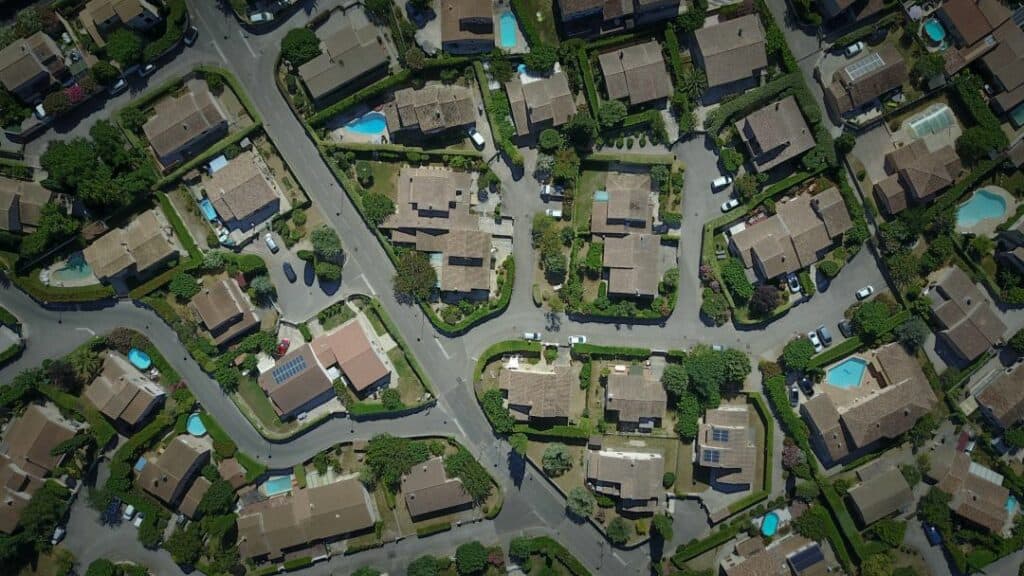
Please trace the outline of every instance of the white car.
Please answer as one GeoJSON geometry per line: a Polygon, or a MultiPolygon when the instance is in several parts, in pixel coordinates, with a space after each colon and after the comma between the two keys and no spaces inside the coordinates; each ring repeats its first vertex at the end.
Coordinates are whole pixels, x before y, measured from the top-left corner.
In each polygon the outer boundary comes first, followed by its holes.
{"type": "Polygon", "coordinates": [[[274,240],[272,234],[268,232],[265,236],[264,240],[266,245],[271,252],[276,254],[279,250],[278,246],[274,240]]]}
{"type": "Polygon", "coordinates": [[[65,528],[59,526],[55,528],[55,529],[53,534],[51,538],[51,545],[55,546],[62,541],[66,533],[65,528]]]}
{"type": "Polygon", "coordinates": [[[545,214],[550,217],[557,219],[562,219],[562,209],[546,209],[545,214]]]}
{"type": "Polygon", "coordinates": [[[728,175],[724,175],[719,177],[712,181],[711,186],[713,191],[719,190],[727,186],[733,182],[733,177],[728,175]]]}
{"type": "Polygon", "coordinates": [[[858,300],[864,300],[870,296],[874,293],[874,289],[872,285],[867,285],[856,292],[856,296],[858,300]]]}
{"type": "Polygon", "coordinates": [[[152,74],[156,69],[156,67],[153,63],[143,65],[138,71],[138,75],[141,77],[146,77],[152,74]]]}
{"type": "Polygon", "coordinates": [[[787,276],[787,281],[790,292],[794,294],[801,292],[801,288],[798,276],[794,273],[789,273],[787,276]]]}
{"type": "Polygon", "coordinates": [[[132,525],[137,528],[139,528],[143,522],[145,517],[144,513],[140,513],[136,515],[135,519],[132,521],[132,525]]]}
{"type": "Polygon", "coordinates": [[[823,350],[823,346],[816,332],[815,331],[811,331],[807,333],[807,337],[810,341],[814,348],[815,353],[819,353],[823,350]]]}
{"type": "Polygon", "coordinates": [[[468,134],[474,145],[474,146],[481,150],[485,145],[485,141],[483,137],[475,128],[472,127],[468,129],[468,134]]]}
{"type": "Polygon", "coordinates": [[[533,332],[526,332],[523,334],[523,338],[528,341],[541,341],[542,337],[541,333],[533,332]]]}
{"type": "Polygon", "coordinates": [[[721,212],[727,212],[739,206],[740,202],[738,198],[732,198],[724,202],[721,206],[721,212]]]}
{"type": "Polygon", "coordinates": [[[851,57],[856,55],[862,51],[866,46],[863,41],[859,41],[847,46],[844,50],[844,52],[847,57],[851,57]]]}
{"type": "Polygon", "coordinates": [[[128,86],[126,79],[122,75],[117,81],[107,88],[107,91],[110,96],[115,96],[120,94],[127,90],[128,86]]]}
{"type": "Polygon", "coordinates": [[[249,15],[250,22],[255,23],[259,23],[272,21],[274,19],[274,15],[269,12],[257,12],[249,15]]]}
{"type": "Polygon", "coordinates": [[[131,521],[135,515],[135,509],[133,505],[129,504],[123,511],[122,518],[127,521],[131,521]]]}
{"type": "Polygon", "coordinates": [[[587,337],[582,335],[577,335],[575,336],[570,336],[568,340],[569,345],[572,346],[578,344],[587,344],[587,337]]]}

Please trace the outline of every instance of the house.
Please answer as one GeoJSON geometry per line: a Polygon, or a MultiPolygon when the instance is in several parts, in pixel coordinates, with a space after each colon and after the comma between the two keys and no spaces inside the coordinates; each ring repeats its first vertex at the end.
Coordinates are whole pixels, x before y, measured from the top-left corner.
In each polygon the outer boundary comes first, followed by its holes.
{"type": "Polygon", "coordinates": [[[868,526],[884,518],[897,514],[902,514],[913,508],[914,498],[912,491],[901,471],[894,467],[849,489],[847,493],[849,499],[852,504],[852,508],[862,526],[868,526]]]}
{"type": "MultiPolygon", "coordinates": [[[[982,67],[986,69],[991,80],[990,84],[996,93],[989,103],[996,112],[1003,115],[1009,115],[1024,103],[1024,30],[1012,19],[1008,19],[992,32],[992,36],[997,44],[981,58],[982,67]]],[[[1020,127],[1021,122],[1010,117],[1015,127],[1020,127]]]]}
{"type": "Polygon", "coordinates": [[[210,179],[203,186],[208,198],[225,226],[230,229],[248,231],[275,215],[279,211],[281,193],[272,177],[264,172],[262,162],[253,150],[243,152],[211,175],[210,179]]]}
{"type": "Polygon", "coordinates": [[[617,235],[651,233],[654,214],[654,198],[656,194],[652,186],[652,181],[649,173],[628,173],[612,172],[607,174],[605,189],[595,192],[592,208],[591,225],[591,233],[598,235],[617,235]]]}
{"type": "Polygon", "coordinates": [[[933,458],[931,469],[926,472],[927,476],[938,484],[934,488],[952,496],[948,506],[954,514],[969,524],[982,528],[993,534],[1008,537],[1012,526],[1014,514],[1007,505],[1010,494],[1009,490],[1002,485],[1004,479],[1002,475],[982,465],[972,461],[970,455],[964,452],[947,449],[933,458]]]}
{"type": "Polygon", "coordinates": [[[608,375],[605,396],[605,411],[610,414],[610,419],[617,422],[617,427],[620,432],[639,431],[650,431],[654,428],[660,428],[667,406],[667,395],[665,389],[649,370],[641,369],[629,369],[624,371],[614,371],[608,375]]]}
{"type": "Polygon", "coordinates": [[[508,409],[517,422],[535,422],[555,424],[564,424],[568,422],[571,391],[571,387],[578,384],[570,369],[563,367],[555,367],[548,371],[521,370],[513,366],[508,366],[500,371],[498,387],[506,393],[508,409]]]}
{"type": "Polygon", "coordinates": [[[602,265],[608,272],[607,295],[643,298],[652,298],[657,295],[660,281],[659,266],[659,237],[651,234],[630,234],[622,237],[611,236],[605,239],[602,265]]]}
{"type": "Polygon", "coordinates": [[[982,40],[1001,24],[1010,19],[1011,13],[999,0],[946,0],[936,12],[936,15],[958,47],[969,47],[982,40]]]}
{"type": "Polygon", "coordinates": [[[180,512],[190,519],[197,519],[201,514],[199,509],[199,505],[206,493],[212,485],[212,482],[203,476],[198,476],[184,495],[178,508],[180,512]]]}
{"type": "Polygon", "coordinates": [[[134,31],[141,32],[147,31],[162,20],[156,7],[145,0],[90,0],[79,14],[80,21],[96,45],[102,48],[106,43],[105,39],[106,35],[121,27],[127,27],[134,31]]]}
{"type": "Polygon", "coordinates": [[[293,489],[290,494],[260,501],[243,507],[238,513],[238,547],[241,558],[256,560],[263,559],[274,561],[281,559],[290,551],[307,549],[349,536],[357,535],[372,529],[377,518],[375,507],[362,484],[357,479],[348,479],[314,487],[293,489]]]}
{"type": "Polygon", "coordinates": [[[842,22],[862,24],[888,7],[884,0],[822,0],[818,6],[826,20],[833,21],[833,27],[842,22]]]}
{"type": "Polygon", "coordinates": [[[232,278],[224,278],[205,287],[188,303],[191,311],[213,338],[214,343],[218,346],[226,345],[258,328],[260,323],[251,304],[232,278]]]}
{"type": "Polygon", "coordinates": [[[410,517],[416,521],[459,510],[471,508],[474,500],[465,489],[460,479],[447,477],[442,457],[434,457],[423,463],[414,465],[409,473],[401,477],[401,488],[410,517]]]}
{"type": "Polygon", "coordinates": [[[106,233],[84,249],[83,255],[96,277],[102,281],[124,278],[130,276],[142,276],[156,269],[164,263],[180,255],[177,246],[172,240],[170,228],[157,213],[158,208],[154,208],[137,216],[124,228],[117,228],[106,233]]]}
{"type": "Polygon", "coordinates": [[[586,481],[595,492],[616,498],[620,512],[635,514],[652,514],[660,508],[665,490],[662,486],[664,471],[664,459],[660,453],[607,450],[588,450],[586,469],[586,481]]]}
{"type": "Polygon", "coordinates": [[[634,45],[600,54],[599,61],[609,98],[615,100],[628,98],[631,106],[655,102],[666,98],[672,94],[672,84],[663,58],[661,46],[654,40],[645,43],[634,45]]]}
{"type": "Polygon", "coordinates": [[[376,79],[388,75],[389,61],[386,49],[378,37],[377,29],[370,24],[354,29],[351,24],[346,22],[342,27],[320,43],[321,53],[298,68],[298,72],[316,106],[322,106],[346,93],[351,93],[376,79]]]}
{"type": "Polygon", "coordinates": [[[951,267],[938,272],[936,282],[928,291],[933,315],[941,329],[937,336],[942,341],[965,362],[973,361],[993,347],[1002,344],[1006,326],[997,313],[993,311],[992,303],[983,291],[979,289],[967,274],[957,267],[951,267]]]}
{"type": "MultiPolygon", "coordinates": [[[[997,231],[997,249],[996,256],[997,260],[1009,265],[1016,269],[1020,274],[1024,275],[1024,217],[1005,230],[997,231]]],[[[1024,139],[1018,145],[1013,146],[1008,154],[1008,159],[1015,164],[1016,169],[1024,165],[1024,139]],[[1013,161],[1014,151],[1019,151],[1020,165],[1013,161]]]]}
{"type": "Polygon", "coordinates": [[[719,97],[729,94],[746,90],[757,86],[767,67],[767,58],[765,46],[765,34],[758,15],[754,13],[711,25],[707,25],[694,32],[696,48],[693,52],[696,64],[705,70],[708,89],[717,91],[719,97]]]}
{"type": "Polygon", "coordinates": [[[439,285],[442,292],[466,294],[476,299],[486,300],[490,296],[491,282],[491,235],[478,230],[460,229],[451,231],[445,236],[447,240],[443,253],[442,267],[440,272],[439,285]]]}
{"type": "Polygon", "coordinates": [[[350,321],[345,324],[329,332],[315,338],[310,345],[320,365],[329,368],[335,365],[339,368],[349,386],[360,396],[364,396],[373,390],[387,386],[391,380],[391,371],[381,360],[368,338],[360,321],[350,321]]]}
{"type": "Polygon", "coordinates": [[[447,53],[461,55],[487,53],[494,49],[493,6],[491,0],[441,0],[441,34],[442,50],[447,53]]]}
{"type": "Polygon", "coordinates": [[[406,88],[395,92],[394,99],[385,104],[383,110],[387,123],[389,132],[393,135],[403,132],[413,133],[417,136],[424,136],[475,125],[476,113],[471,90],[463,86],[439,84],[432,84],[420,89],[406,88]]]}
{"type": "Polygon", "coordinates": [[[697,443],[695,449],[698,456],[698,465],[708,469],[713,487],[718,491],[729,492],[749,489],[753,486],[757,459],[755,433],[750,424],[750,413],[747,405],[723,405],[716,409],[708,410],[698,430],[697,443]]]}
{"type": "Polygon", "coordinates": [[[680,0],[557,0],[557,16],[561,21],[563,33],[568,37],[597,35],[604,33],[611,33],[651,24],[676,17],[684,5],[680,0]]]}
{"type": "Polygon", "coordinates": [[[269,397],[277,413],[282,420],[290,419],[310,410],[335,397],[335,392],[332,384],[333,378],[329,377],[325,367],[320,364],[314,351],[310,344],[303,344],[276,361],[272,368],[260,374],[258,380],[260,386],[269,397]]]}
{"type": "Polygon", "coordinates": [[[776,214],[730,235],[729,246],[733,253],[740,257],[746,267],[753,267],[762,278],[767,280],[808,267],[822,258],[825,254],[853,225],[840,192],[834,187],[815,195],[804,194],[785,202],[779,202],[776,207],[776,214]]]}
{"type": "Polygon", "coordinates": [[[821,545],[796,534],[790,534],[773,540],[766,546],[761,538],[757,537],[745,540],[736,544],[732,553],[721,559],[721,573],[725,576],[823,576],[832,571],[831,567],[834,563],[827,560],[821,545]]]}
{"type": "Polygon", "coordinates": [[[53,199],[54,193],[35,182],[10,179],[5,177],[0,177],[0,230],[12,232],[32,232],[39,224],[43,207],[53,199]]]}
{"type": "Polygon", "coordinates": [[[809,426],[814,444],[824,463],[839,462],[860,451],[866,450],[883,440],[895,439],[910,429],[920,418],[930,411],[938,401],[916,358],[908,354],[898,342],[879,347],[867,355],[868,359],[860,358],[866,365],[860,389],[872,392],[834,399],[827,387],[800,406],[800,410],[809,426]]]}
{"type": "Polygon", "coordinates": [[[811,150],[815,145],[815,141],[793,95],[770,104],[750,114],[736,123],[735,128],[750,154],[752,163],[756,172],[766,172],[811,150]]]}
{"type": "Polygon", "coordinates": [[[41,30],[25,38],[17,39],[0,51],[0,82],[7,91],[13,94],[25,104],[33,105],[41,101],[53,84],[65,81],[69,76],[62,53],[55,42],[41,30]]]}
{"type": "Polygon", "coordinates": [[[218,472],[221,478],[225,480],[231,486],[233,490],[237,490],[244,486],[248,483],[246,470],[236,458],[227,458],[220,461],[217,466],[218,472]]]}
{"type": "Polygon", "coordinates": [[[997,378],[976,395],[976,399],[983,413],[994,426],[1001,430],[1009,429],[1024,418],[1024,369],[1019,363],[1007,369],[997,378]]]}
{"type": "Polygon", "coordinates": [[[911,205],[930,202],[941,192],[953,184],[961,172],[963,167],[959,157],[953,147],[946,145],[934,151],[929,150],[923,139],[918,139],[885,155],[884,167],[888,177],[874,184],[874,193],[885,212],[890,215],[898,214],[911,205]]]}
{"type": "Polygon", "coordinates": [[[210,460],[211,444],[208,438],[199,438],[186,434],[175,436],[161,453],[144,457],[135,467],[137,474],[136,482],[138,486],[172,508],[176,507],[190,488],[193,480],[210,460]]]}
{"type": "Polygon", "coordinates": [[[898,50],[893,45],[884,44],[876,51],[866,53],[833,74],[832,81],[824,92],[824,99],[834,117],[839,118],[868,104],[878,101],[882,96],[899,89],[908,78],[908,73],[906,65],[898,50]]]}
{"type": "Polygon", "coordinates": [[[154,104],[154,114],[143,124],[143,131],[160,163],[165,170],[198,155],[215,142],[227,135],[228,127],[227,115],[217,98],[210,91],[205,81],[200,79],[191,79],[185,83],[185,90],[179,95],[162,98],[154,104]]]}
{"type": "Polygon", "coordinates": [[[575,115],[577,108],[566,75],[559,69],[549,76],[524,82],[521,77],[514,78],[505,85],[510,105],[512,116],[518,136],[524,136],[543,129],[558,127],[566,123],[575,115]]]}
{"type": "Polygon", "coordinates": [[[83,397],[114,423],[123,432],[130,432],[140,428],[167,398],[162,388],[137,370],[125,357],[114,351],[109,351],[104,358],[102,371],[83,391],[83,397]]]}

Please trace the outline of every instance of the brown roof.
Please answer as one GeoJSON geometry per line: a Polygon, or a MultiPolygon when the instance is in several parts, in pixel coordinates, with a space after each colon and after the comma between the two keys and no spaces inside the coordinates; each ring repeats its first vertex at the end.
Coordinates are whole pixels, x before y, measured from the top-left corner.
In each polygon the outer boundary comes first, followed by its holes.
{"type": "Polygon", "coordinates": [[[230,484],[233,489],[237,490],[248,483],[246,479],[247,472],[237,459],[233,458],[229,458],[220,461],[217,467],[219,473],[222,478],[230,484]]]}
{"type": "Polygon", "coordinates": [[[631,234],[621,237],[609,237],[605,239],[603,261],[603,266],[609,269],[608,293],[641,297],[650,297],[657,294],[660,280],[659,267],[659,258],[660,242],[658,236],[647,234],[631,234]]]}
{"type": "Polygon", "coordinates": [[[1024,418],[1024,369],[1019,363],[1008,369],[976,396],[977,400],[998,423],[1005,429],[1009,428],[1024,418]]]}
{"type": "Polygon", "coordinates": [[[346,23],[342,28],[321,42],[322,53],[299,67],[299,73],[314,100],[321,99],[367,73],[388,63],[388,57],[384,46],[377,41],[377,29],[369,24],[354,30],[350,23],[346,23]]]}
{"type": "Polygon", "coordinates": [[[973,462],[967,453],[955,451],[950,462],[941,464],[936,474],[938,481],[937,488],[953,496],[948,506],[956,514],[999,535],[1005,535],[1010,519],[1006,506],[1006,502],[1010,494],[1009,490],[995,480],[1001,481],[1001,477],[990,470],[973,462]]]}
{"type": "Polygon", "coordinates": [[[930,200],[935,194],[951,185],[959,174],[962,168],[961,161],[953,148],[947,145],[933,152],[929,151],[923,140],[916,140],[885,155],[885,166],[887,173],[898,173],[900,183],[914,201],[923,202],[930,200]]]}
{"type": "Polygon", "coordinates": [[[737,122],[735,126],[741,138],[750,151],[756,171],[763,172],[802,154],[815,146],[815,141],[794,97],[788,96],[756,111],[737,122]]]}
{"type": "Polygon", "coordinates": [[[905,507],[911,506],[913,499],[911,488],[898,468],[890,468],[885,472],[848,490],[848,495],[864,525],[869,525],[896,512],[905,507]]]}
{"type": "Polygon", "coordinates": [[[442,268],[440,276],[440,287],[442,291],[467,292],[490,289],[491,234],[477,230],[454,230],[445,235],[446,241],[442,268]]]}
{"type": "Polygon", "coordinates": [[[4,199],[2,203],[8,212],[13,206],[17,204],[18,219],[16,223],[11,221],[8,214],[0,220],[0,229],[19,231],[23,226],[38,227],[43,207],[53,198],[53,192],[34,182],[10,179],[5,177],[0,177],[0,196],[4,199]],[[12,223],[18,225],[12,227],[12,223]]]}
{"type": "Polygon", "coordinates": [[[941,334],[956,352],[969,361],[976,358],[992,347],[1002,343],[1007,328],[1000,318],[992,309],[991,303],[984,292],[976,286],[969,276],[957,267],[951,267],[940,272],[934,289],[929,292],[933,312],[942,328],[941,334]]]}
{"type": "Polygon", "coordinates": [[[826,452],[829,460],[834,462],[839,461],[846,457],[855,446],[851,446],[843,429],[841,417],[835,405],[827,394],[816,394],[801,406],[801,413],[809,422],[815,431],[814,435],[819,444],[826,452]]]}
{"type": "Polygon", "coordinates": [[[122,23],[126,23],[130,21],[143,13],[146,9],[140,0],[92,0],[86,4],[81,16],[89,18],[96,24],[102,24],[115,17],[122,23]]]}
{"type": "Polygon", "coordinates": [[[872,101],[884,94],[901,86],[908,76],[905,62],[896,48],[886,43],[875,52],[865,54],[835,73],[832,83],[825,92],[827,101],[834,108],[836,113],[841,115],[872,101]],[[868,59],[878,59],[883,64],[860,77],[855,77],[850,73],[868,59]]]}
{"type": "Polygon", "coordinates": [[[232,221],[243,221],[280,199],[270,181],[260,168],[255,152],[248,150],[240,154],[219,170],[215,172],[205,184],[204,188],[219,216],[231,226],[232,221]]]}
{"type": "Polygon", "coordinates": [[[24,85],[33,81],[42,74],[49,74],[51,83],[66,70],[61,53],[55,42],[43,32],[37,32],[25,38],[17,39],[0,51],[0,82],[8,91],[15,92],[24,85]]]}
{"type": "Polygon", "coordinates": [[[442,458],[435,457],[413,467],[408,474],[401,478],[401,489],[410,515],[414,518],[436,514],[454,508],[465,506],[472,503],[472,498],[465,490],[460,479],[447,477],[442,458]]]}
{"type": "Polygon", "coordinates": [[[154,208],[135,217],[126,228],[116,228],[96,240],[83,251],[84,256],[96,276],[101,279],[113,277],[125,272],[130,273],[142,273],[178,253],[177,249],[170,239],[170,234],[162,223],[154,208]]]}
{"type": "Polygon", "coordinates": [[[362,392],[372,385],[389,376],[390,372],[375,352],[361,324],[357,321],[351,321],[342,326],[313,340],[311,348],[322,366],[329,367],[336,364],[341,369],[349,383],[358,392],[362,392]]]}
{"type": "Polygon", "coordinates": [[[790,576],[791,572],[787,562],[789,558],[806,549],[819,545],[800,536],[791,534],[773,542],[762,550],[745,558],[738,563],[728,558],[722,561],[721,567],[725,576],[790,576]]]}
{"type": "Polygon", "coordinates": [[[1010,17],[1010,11],[998,0],[948,0],[940,7],[939,12],[947,24],[951,25],[967,45],[971,45],[982,39],[1001,23],[1010,17]]]}
{"type": "Polygon", "coordinates": [[[111,351],[105,356],[102,372],[83,390],[83,397],[111,420],[121,420],[131,427],[138,425],[143,417],[149,413],[160,399],[165,396],[164,391],[156,384],[144,376],[137,370],[122,356],[118,353],[111,351]]]}
{"type": "Polygon", "coordinates": [[[243,294],[234,280],[230,278],[224,278],[206,287],[191,300],[190,307],[214,338],[214,344],[221,345],[257,327],[259,323],[252,306],[243,294]]]}
{"type": "Polygon", "coordinates": [[[425,134],[475,124],[476,120],[476,113],[471,90],[463,86],[439,84],[431,84],[421,89],[405,88],[394,93],[394,99],[385,104],[384,109],[389,131],[396,132],[407,130],[415,130],[425,134]]]}
{"type": "Polygon", "coordinates": [[[311,488],[293,490],[291,494],[266,500],[244,507],[239,513],[238,523],[239,553],[246,559],[267,556],[272,559],[280,558],[284,552],[290,549],[363,531],[372,527],[375,519],[369,504],[369,498],[360,481],[350,479],[311,488]]]}
{"type": "Polygon", "coordinates": [[[757,14],[749,14],[744,16],[702,28],[694,32],[696,43],[704,63],[708,87],[715,87],[751,77],[767,67],[767,59],[765,47],[765,34],[757,14]]]}
{"type": "Polygon", "coordinates": [[[332,383],[324,369],[319,363],[312,347],[308,344],[303,344],[276,361],[273,369],[263,372],[259,377],[259,384],[268,395],[273,403],[276,411],[281,415],[289,415],[307,403],[332,389],[332,383]]]}
{"type": "MultiPolygon", "coordinates": [[[[382,228],[437,232],[455,229],[478,229],[478,218],[469,211],[472,178],[469,173],[434,167],[406,167],[401,168],[398,178],[395,211],[382,226],[382,228]]],[[[412,242],[419,243],[414,233],[412,242]]],[[[425,249],[418,245],[416,249],[425,249]]]]}
{"type": "Polygon", "coordinates": [[[1009,148],[1007,155],[1012,164],[1017,168],[1024,166],[1024,138],[1022,138],[1009,148]]]}
{"type": "Polygon", "coordinates": [[[576,105],[565,74],[560,71],[545,78],[529,82],[525,84],[517,77],[505,84],[517,133],[521,136],[528,134],[536,126],[541,124],[556,127],[565,124],[576,112],[576,105]]]}
{"type": "Polygon", "coordinates": [[[0,229],[7,231],[18,231],[22,228],[19,216],[19,197],[15,189],[0,185],[0,229]]]}
{"type": "Polygon", "coordinates": [[[493,43],[494,39],[493,22],[493,9],[491,0],[442,0],[441,7],[441,43],[454,42],[465,40],[474,40],[493,43]]]}
{"type": "Polygon", "coordinates": [[[621,507],[638,511],[650,511],[657,507],[659,501],[664,492],[661,484],[664,472],[664,459],[660,453],[602,450],[588,452],[586,479],[597,492],[619,498],[621,507]]]}
{"type": "Polygon", "coordinates": [[[635,423],[643,419],[661,419],[665,412],[667,404],[667,395],[661,383],[647,370],[630,371],[625,373],[615,372],[608,374],[605,399],[605,411],[617,411],[617,421],[635,423]]]}
{"type": "Polygon", "coordinates": [[[205,81],[197,79],[186,81],[184,92],[177,96],[161,98],[154,106],[155,113],[143,124],[143,131],[151,145],[159,157],[165,157],[184,147],[205,132],[218,125],[227,122],[227,118],[205,81]]]}
{"type": "Polygon", "coordinates": [[[145,465],[139,473],[136,481],[139,486],[168,505],[174,505],[176,500],[181,496],[198,470],[199,464],[209,456],[210,446],[208,439],[179,434],[172,440],[161,454],[148,456],[145,465]]]}
{"type": "Polygon", "coordinates": [[[203,476],[199,476],[193,483],[189,490],[185,493],[179,506],[179,511],[189,518],[192,519],[196,518],[199,505],[212,483],[203,476]]]}
{"type": "Polygon", "coordinates": [[[22,514],[34,494],[45,483],[43,479],[26,471],[6,455],[0,454],[0,495],[3,499],[4,506],[0,507],[0,532],[11,534],[16,530],[22,514]]]}
{"type": "Polygon", "coordinates": [[[717,474],[712,475],[715,483],[750,485],[754,484],[754,475],[756,467],[757,452],[754,433],[750,426],[750,414],[747,405],[724,405],[719,408],[707,411],[699,428],[696,451],[699,465],[708,468],[716,469],[717,474]]]}
{"type": "Polygon", "coordinates": [[[654,40],[645,43],[631,46],[600,54],[599,60],[608,94],[611,99],[619,99],[629,97],[631,106],[669,97],[672,91],[671,81],[663,58],[660,45],[654,40]]]}
{"type": "Polygon", "coordinates": [[[1024,85],[1024,31],[1012,20],[1007,20],[995,30],[993,34],[998,43],[996,47],[985,55],[982,59],[983,62],[1005,91],[1014,91],[1024,85]]]}
{"type": "Polygon", "coordinates": [[[625,234],[633,232],[650,232],[653,217],[652,188],[652,181],[648,173],[627,173],[613,172],[607,174],[605,188],[608,200],[595,200],[592,207],[591,232],[595,234],[625,234]]]}
{"type": "Polygon", "coordinates": [[[508,404],[513,416],[520,420],[533,419],[568,418],[571,390],[575,380],[569,368],[556,367],[550,372],[543,372],[503,369],[499,375],[499,388],[507,391],[508,404]]]}
{"type": "Polygon", "coordinates": [[[55,469],[60,464],[63,455],[51,455],[51,450],[63,442],[75,436],[76,428],[61,416],[56,408],[52,405],[41,406],[37,404],[30,404],[21,415],[10,422],[0,443],[0,454],[6,455],[19,467],[27,473],[42,478],[55,469]]]}

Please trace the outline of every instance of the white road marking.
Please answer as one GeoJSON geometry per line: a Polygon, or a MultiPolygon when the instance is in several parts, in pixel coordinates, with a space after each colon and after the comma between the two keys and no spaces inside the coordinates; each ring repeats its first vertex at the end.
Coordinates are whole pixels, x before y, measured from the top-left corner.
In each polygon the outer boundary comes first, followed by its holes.
{"type": "Polygon", "coordinates": [[[372,286],[368,281],[365,276],[365,274],[360,274],[359,278],[366,286],[373,296],[374,296],[378,295],[372,286]]]}
{"type": "Polygon", "coordinates": [[[228,60],[216,41],[211,41],[211,43],[218,53],[223,62],[226,64],[228,63],[228,60]]]}
{"type": "Polygon", "coordinates": [[[627,562],[620,557],[617,553],[613,552],[612,554],[615,559],[621,564],[626,567],[627,563],[627,562]]]}
{"type": "Polygon", "coordinates": [[[466,433],[461,425],[457,420],[453,418],[452,421],[458,429],[460,433],[463,438],[467,438],[468,437],[466,433]]]}
{"type": "Polygon", "coordinates": [[[435,342],[438,346],[442,352],[446,359],[450,360],[451,358],[447,351],[446,350],[441,343],[439,339],[435,339],[435,342]]]}
{"type": "Polygon", "coordinates": [[[80,331],[84,331],[88,333],[92,336],[93,336],[97,335],[95,331],[89,328],[85,327],[76,327],[75,330],[80,331]]]}
{"type": "Polygon", "coordinates": [[[239,34],[243,42],[246,46],[248,50],[254,58],[258,58],[258,54],[254,51],[252,47],[247,40],[244,32],[239,29],[239,34]]]}

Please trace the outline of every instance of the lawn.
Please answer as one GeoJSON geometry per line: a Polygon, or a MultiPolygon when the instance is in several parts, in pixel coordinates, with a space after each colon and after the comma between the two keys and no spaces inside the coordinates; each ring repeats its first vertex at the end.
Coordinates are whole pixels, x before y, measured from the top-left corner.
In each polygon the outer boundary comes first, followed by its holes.
{"type": "Polygon", "coordinates": [[[574,197],[573,212],[573,222],[577,232],[589,232],[594,192],[604,188],[606,179],[606,173],[602,171],[588,171],[581,173],[574,197]]]}
{"type": "Polygon", "coordinates": [[[265,393],[259,385],[257,380],[247,376],[243,376],[240,381],[237,393],[234,395],[236,403],[242,408],[243,413],[247,413],[258,420],[258,425],[265,430],[280,433],[290,433],[298,427],[294,420],[287,423],[281,421],[265,393]]]}
{"type": "Polygon", "coordinates": [[[337,313],[329,317],[321,322],[321,327],[326,331],[330,330],[345,323],[356,316],[356,313],[348,306],[344,306],[339,308],[337,313]]]}
{"type": "MultiPolygon", "coordinates": [[[[565,445],[572,457],[572,468],[561,476],[550,478],[563,492],[567,492],[574,487],[585,485],[585,471],[584,457],[585,447],[578,445],[565,445]]],[[[527,450],[527,455],[537,466],[542,468],[542,458],[545,449],[550,443],[530,441],[527,450]]]]}
{"type": "Polygon", "coordinates": [[[534,25],[541,40],[546,43],[554,47],[558,46],[560,42],[557,32],[552,9],[553,3],[551,0],[522,0],[519,4],[525,9],[521,15],[524,18],[532,16],[534,25]]]}
{"type": "Polygon", "coordinates": [[[388,352],[388,356],[393,365],[398,376],[399,382],[398,388],[403,403],[410,405],[417,404],[425,391],[424,387],[409,364],[407,359],[401,348],[397,347],[388,352]]]}
{"type": "Polygon", "coordinates": [[[363,308],[366,317],[372,325],[376,335],[381,336],[387,334],[387,330],[382,321],[374,311],[368,307],[363,308]]]}
{"type": "Polygon", "coordinates": [[[381,162],[368,162],[371,168],[373,182],[371,186],[367,188],[367,192],[378,192],[386,195],[394,202],[397,198],[397,180],[399,171],[401,166],[397,164],[381,162]]]}

